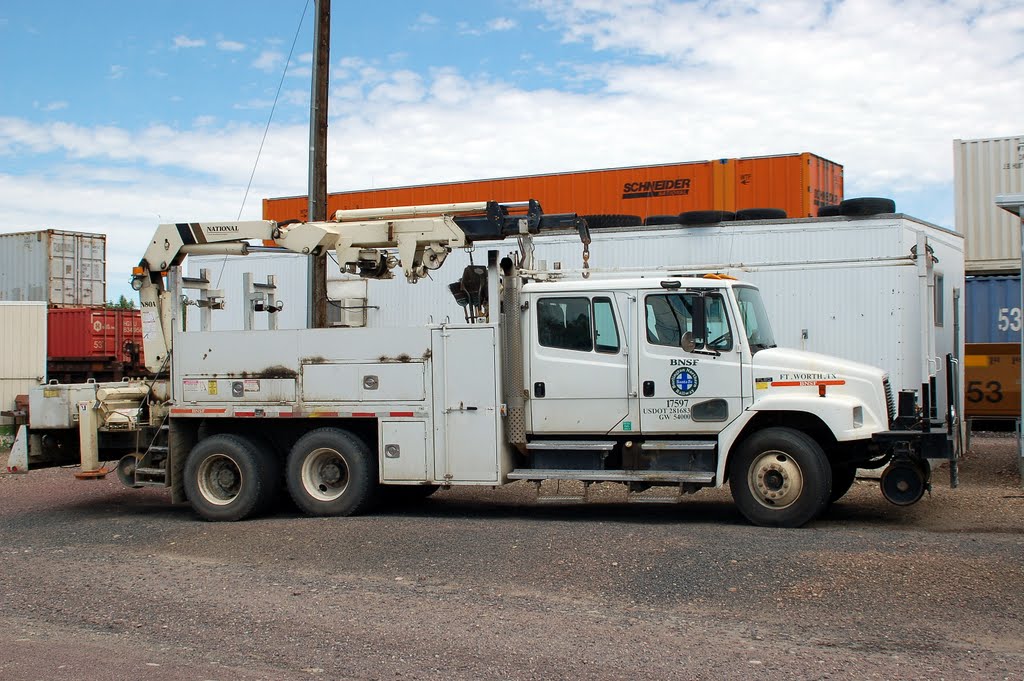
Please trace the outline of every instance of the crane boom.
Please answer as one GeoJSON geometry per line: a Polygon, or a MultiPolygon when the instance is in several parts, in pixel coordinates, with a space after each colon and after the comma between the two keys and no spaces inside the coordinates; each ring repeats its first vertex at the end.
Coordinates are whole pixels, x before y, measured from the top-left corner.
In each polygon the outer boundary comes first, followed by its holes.
{"type": "Polygon", "coordinates": [[[267,220],[254,221],[171,223],[159,226],[138,267],[134,268],[132,286],[140,293],[145,361],[150,372],[159,373],[165,368],[171,349],[174,301],[167,285],[166,276],[170,268],[179,266],[188,254],[225,255],[247,255],[253,248],[249,242],[260,241],[262,246],[322,258],[333,252],[341,271],[367,278],[391,278],[391,270],[400,266],[409,283],[414,283],[442,265],[452,248],[470,245],[474,241],[500,239],[520,233],[536,233],[542,227],[571,227],[585,231],[585,223],[574,214],[544,215],[537,201],[503,204],[487,201],[338,211],[330,221],[281,223],[267,220]]]}

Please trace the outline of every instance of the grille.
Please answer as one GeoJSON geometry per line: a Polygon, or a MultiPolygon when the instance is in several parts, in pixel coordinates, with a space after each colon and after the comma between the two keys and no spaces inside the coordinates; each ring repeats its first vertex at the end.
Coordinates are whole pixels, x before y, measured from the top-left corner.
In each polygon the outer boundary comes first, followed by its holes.
{"type": "Polygon", "coordinates": [[[895,420],[897,407],[895,402],[891,385],[888,376],[883,377],[883,383],[889,420],[890,429],[895,420]]]}

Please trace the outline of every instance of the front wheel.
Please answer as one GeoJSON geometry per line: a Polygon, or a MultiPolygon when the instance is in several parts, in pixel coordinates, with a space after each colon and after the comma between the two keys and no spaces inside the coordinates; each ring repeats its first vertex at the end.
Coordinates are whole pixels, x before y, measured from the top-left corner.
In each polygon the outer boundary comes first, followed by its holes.
{"type": "Polygon", "coordinates": [[[731,458],[729,465],[730,487],[736,505],[746,518],[755,525],[779,527],[800,527],[813,519],[823,511],[828,504],[832,483],[830,466],[824,452],[814,440],[800,431],[782,427],[766,429],[756,433],[745,440],[731,458]]]}
{"type": "Polygon", "coordinates": [[[320,428],[304,435],[293,446],[288,457],[286,476],[288,490],[296,504],[308,514],[319,516],[352,515],[367,507],[371,501],[376,484],[376,469],[373,456],[363,441],[346,431],[334,428],[320,428]]]}
{"type": "Polygon", "coordinates": [[[852,487],[855,481],[857,469],[855,465],[846,464],[848,465],[836,465],[832,466],[832,485],[829,502],[834,503],[843,497],[852,487]]]}

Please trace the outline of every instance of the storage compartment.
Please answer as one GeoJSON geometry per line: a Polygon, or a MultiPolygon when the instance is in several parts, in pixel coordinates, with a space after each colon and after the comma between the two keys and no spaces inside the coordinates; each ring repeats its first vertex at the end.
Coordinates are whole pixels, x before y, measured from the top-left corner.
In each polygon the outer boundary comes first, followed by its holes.
{"type": "Polygon", "coordinates": [[[420,481],[427,480],[428,441],[426,423],[422,421],[384,421],[380,422],[379,440],[380,444],[381,481],[420,481]]]}

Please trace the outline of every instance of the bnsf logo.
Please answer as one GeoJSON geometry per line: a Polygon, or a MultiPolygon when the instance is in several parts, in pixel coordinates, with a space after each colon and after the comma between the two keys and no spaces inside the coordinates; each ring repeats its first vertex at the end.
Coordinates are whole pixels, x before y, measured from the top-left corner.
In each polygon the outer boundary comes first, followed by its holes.
{"type": "Polygon", "coordinates": [[[691,178],[677,178],[673,179],[624,183],[622,199],[668,196],[688,195],[691,185],[691,178]]]}

